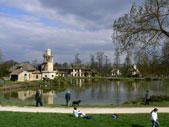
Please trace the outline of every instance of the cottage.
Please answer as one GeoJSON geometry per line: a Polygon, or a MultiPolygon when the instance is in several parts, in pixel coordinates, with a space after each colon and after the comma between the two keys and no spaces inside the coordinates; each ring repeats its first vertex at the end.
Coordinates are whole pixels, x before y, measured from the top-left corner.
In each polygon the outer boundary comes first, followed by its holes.
{"type": "Polygon", "coordinates": [[[121,76],[122,74],[119,69],[112,69],[111,73],[113,77],[114,76],[121,76]]]}
{"type": "Polygon", "coordinates": [[[27,81],[36,80],[42,79],[39,77],[41,76],[39,71],[39,73],[35,73],[37,72],[36,68],[32,65],[27,63],[22,63],[14,65],[12,68],[11,67],[9,71],[11,72],[10,75],[10,79],[13,81],[26,81],[29,80],[27,81]]]}
{"type": "Polygon", "coordinates": [[[137,65],[133,64],[135,65],[132,65],[132,66],[129,71],[130,71],[130,75],[133,77],[140,77],[141,75],[141,74],[138,68],[137,69],[137,65]]]}
{"type": "Polygon", "coordinates": [[[91,69],[88,67],[83,66],[85,65],[72,65],[71,67],[67,68],[58,68],[54,70],[53,63],[53,56],[51,50],[52,49],[47,49],[43,55],[43,59],[44,59],[42,64],[41,65],[40,69],[35,68],[32,64],[27,63],[23,63],[17,64],[10,68],[10,80],[15,81],[26,81],[41,80],[45,78],[53,79],[57,76],[63,76],[82,77],[89,77],[94,76],[95,72],[91,69]]]}

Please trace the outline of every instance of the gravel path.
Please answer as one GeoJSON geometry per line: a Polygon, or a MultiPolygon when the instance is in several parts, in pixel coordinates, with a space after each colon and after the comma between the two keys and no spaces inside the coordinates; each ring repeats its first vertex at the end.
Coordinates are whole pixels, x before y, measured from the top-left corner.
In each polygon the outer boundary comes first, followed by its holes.
{"type": "MultiPolygon", "coordinates": [[[[131,114],[136,113],[150,113],[153,108],[155,107],[142,107],[138,108],[140,107],[134,108],[117,108],[119,107],[115,108],[96,108],[84,107],[86,108],[80,107],[82,108],[77,108],[81,111],[88,114],[104,114],[121,113],[127,113],[131,114]]],[[[21,112],[33,112],[50,113],[72,113],[73,109],[72,107],[64,108],[66,107],[25,107],[9,106],[0,106],[0,111],[4,111],[21,112]]],[[[158,108],[160,113],[169,113],[169,107],[156,107],[158,108]]]]}

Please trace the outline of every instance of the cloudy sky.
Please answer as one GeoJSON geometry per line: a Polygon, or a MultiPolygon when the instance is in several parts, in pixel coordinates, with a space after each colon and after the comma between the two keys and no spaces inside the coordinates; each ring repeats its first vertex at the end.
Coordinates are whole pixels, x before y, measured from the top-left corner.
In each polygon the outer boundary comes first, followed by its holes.
{"type": "Polygon", "coordinates": [[[43,53],[47,48],[51,48],[54,54],[55,62],[65,62],[73,61],[76,53],[80,54],[81,59],[84,59],[91,54],[101,51],[108,55],[110,59],[113,59],[113,46],[111,38],[112,31],[112,25],[114,20],[125,13],[128,12],[133,2],[136,2],[140,0],[0,0],[0,51],[2,52],[4,60],[13,59],[17,61],[31,61],[35,59],[41,62],[43,53]]]}

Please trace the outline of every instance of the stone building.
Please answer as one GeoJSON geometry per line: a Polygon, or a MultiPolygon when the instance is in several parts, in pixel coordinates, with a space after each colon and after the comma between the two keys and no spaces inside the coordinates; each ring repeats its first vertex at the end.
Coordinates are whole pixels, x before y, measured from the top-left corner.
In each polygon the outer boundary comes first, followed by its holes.
{"type": "Polygon", "coordinates": [[[14,65],[12,68],[11,67],[9,71],[11,72],[10,75],[10,80],[15,81],[26,81],[39,80],[41,79],[41,75],[40,71],[37,70],[33,65],[26,63],[22,63],[14,65]]]}

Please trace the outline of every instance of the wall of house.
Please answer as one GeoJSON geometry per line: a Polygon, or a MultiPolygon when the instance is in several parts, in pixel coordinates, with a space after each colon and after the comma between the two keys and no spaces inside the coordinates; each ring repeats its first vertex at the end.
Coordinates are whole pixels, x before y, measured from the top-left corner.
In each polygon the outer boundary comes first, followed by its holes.
{"type": "Polygon", "coordinates": [[[41,80],[42,78],[42,77],[41,73],[36,73],[31,75],[33,76],[32,80],[41,80]]]}
{"type": "Polygon", "coordinates": [[[26,71],[24,71],[19,74],[18,75],[18,81],[29,81],[30,80],[29,75],[30,73],[26,71]]]}
{"type": "Polygon", "coordinates": [[[83,77],[84,75],[84,74],[81,69],[73,69],[73,71],[71,73],[72,76],[75,77],[83,77]]]}
{"type": "Polygon", "coordinates": [[[45,78],[54,79],[56,75],[56,72],[42,72],[42,79],[45,78]]]}

